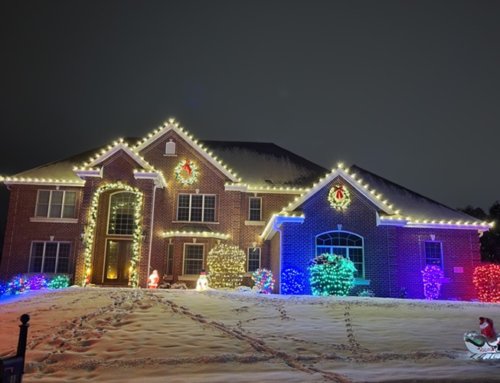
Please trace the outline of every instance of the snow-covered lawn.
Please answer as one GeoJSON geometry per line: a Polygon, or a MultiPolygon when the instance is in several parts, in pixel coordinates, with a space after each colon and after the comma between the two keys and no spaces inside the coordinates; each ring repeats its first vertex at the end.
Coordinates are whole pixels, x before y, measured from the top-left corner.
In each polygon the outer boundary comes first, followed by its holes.
{"type": "Polygon", "coordinates": [[[101,288],[70,288],[58,291],[42,291],[0,300],[0,355],[5,356],[14,352],[17,345],[19,318],[22,313],[29,313],[31,317],[29,333],[25,382],[61,382],[84,381],[107,382],[260,382],[474,382],[500,381],[500,361],[471,361],[462,338],[464,332],[478,329],[478,316],[490,317],[500,325],[500,308],[498,304],[440,301],[424,301],[353,297],[269,296],[244,293],[213,291],[203,292],[171,290],[140,290],[101,288]]]}

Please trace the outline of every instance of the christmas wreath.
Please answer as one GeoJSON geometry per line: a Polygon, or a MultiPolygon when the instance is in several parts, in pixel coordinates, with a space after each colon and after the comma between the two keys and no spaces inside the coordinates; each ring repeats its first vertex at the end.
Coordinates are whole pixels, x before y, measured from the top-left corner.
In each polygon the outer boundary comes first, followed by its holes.
{"type": "Polygon", "coordinates": [[[178,181],[184,185],[191,185],[195,183],[198,179],[198,168],[195,163],[189,160],[183,160],[175,167],[174,172],[175,177],[178,181]]]}
{"type": "Polygon", "coordinates": [[[330,190],[328,197],[329,202],[332,207],[338,210],[346,209],[351,202],[350,194],[347,188],[339,184],[335,184],[330,190]]]}

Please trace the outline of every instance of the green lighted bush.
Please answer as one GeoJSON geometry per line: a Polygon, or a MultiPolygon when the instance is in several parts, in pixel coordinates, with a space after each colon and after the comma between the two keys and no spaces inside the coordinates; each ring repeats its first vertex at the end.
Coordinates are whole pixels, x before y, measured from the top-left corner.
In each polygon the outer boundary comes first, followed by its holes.
{"type": "Polygon", "coordinates": [[[314,258],[308,268],[311,276],[310,281],[311,288],[313,295],[327,296],[331,295],[340,296],[347,296],[354,285],[354,274],[356,269],[352,261],[339,255],[329,254],[323,254],[314,258]]]}

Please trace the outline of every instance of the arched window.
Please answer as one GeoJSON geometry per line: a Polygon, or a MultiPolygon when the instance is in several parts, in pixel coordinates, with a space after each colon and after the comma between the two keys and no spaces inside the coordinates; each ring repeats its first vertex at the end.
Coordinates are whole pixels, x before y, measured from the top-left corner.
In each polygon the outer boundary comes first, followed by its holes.
{"type": "Polygon", "coordinates": [[[120,192],[113,194],[110,198],[108,231],[108,235],[133,235],[134,227],[134,212],[136,201],[136,194],[129,192],[120,192]]]}
{"type": "Polygon", "coordinates": [[[353,262],[357,270],[355,273],[355,277],[360,278],[364,278],[365,273],[364,266],[364,246],[362,237],[353,233],[342,231],[333,231],[318,235],[316,238],[316,255],[320,255],[325,253],[345,256],[353,262]]]}

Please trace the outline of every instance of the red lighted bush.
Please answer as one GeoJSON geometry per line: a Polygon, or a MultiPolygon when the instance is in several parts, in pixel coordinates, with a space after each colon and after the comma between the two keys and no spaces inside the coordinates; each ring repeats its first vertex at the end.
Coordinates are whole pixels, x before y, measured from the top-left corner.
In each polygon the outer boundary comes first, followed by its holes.
{"type": "Polygon", "coordinates": [[[487,264],[485,265],[476,267],[473,274],[473,282],[475,286],[478,293],[478,299],[482,302],[500,302],[500,265],[494,264],[487,264]]]}

